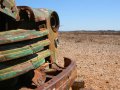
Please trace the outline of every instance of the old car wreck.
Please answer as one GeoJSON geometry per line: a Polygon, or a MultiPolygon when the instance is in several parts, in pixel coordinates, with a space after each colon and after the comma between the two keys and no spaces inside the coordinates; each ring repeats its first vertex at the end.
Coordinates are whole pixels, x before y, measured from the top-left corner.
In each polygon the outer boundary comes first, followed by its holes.
{"type": "Polygon", "coordinates": [[[0,89],[6,88],[10,90],[17,89],[28,89],[49,90],[65,90],[69,89],[72,85],[77,75],[76,65],[75,62],[74,62],[67,58],[64,58],[64,67],[60,67],[60,66],[56,64],[57,58],[56,60],[57,54],[56,56],[58,43],[59,42],[58,37],[58,31],[60,23],[59,22],[59,17],[57,13],[57,12],[50,10],[42,8],[43,9],[34,9],[27,6],[16,6],[15,1],[13,0],[0,0],[0,52],[0,89]]]}

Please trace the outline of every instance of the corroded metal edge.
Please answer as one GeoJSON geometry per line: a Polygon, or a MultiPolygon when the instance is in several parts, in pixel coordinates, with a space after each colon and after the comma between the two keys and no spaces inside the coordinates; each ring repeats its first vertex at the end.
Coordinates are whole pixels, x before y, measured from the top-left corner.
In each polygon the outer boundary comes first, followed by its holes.
{"type": "Polygon", "coordinates": [[[19,20],[19,16],[17,7],[16,6],[15,0],[0,0],[0,11],[8,15],[17,20],[19,20]]]}
{"type": "Polygon", "coordinates": [[[41,86],[36,89],[37,90],[68,90],[72,85],[75,80],[75,79],[77,76],[77,71],[75,62],[67,58],[64,59],[64,60],[66,64],[64,65],[66,66],[64,70],[56,76],[55,76],[50,80],[41,86]]]}

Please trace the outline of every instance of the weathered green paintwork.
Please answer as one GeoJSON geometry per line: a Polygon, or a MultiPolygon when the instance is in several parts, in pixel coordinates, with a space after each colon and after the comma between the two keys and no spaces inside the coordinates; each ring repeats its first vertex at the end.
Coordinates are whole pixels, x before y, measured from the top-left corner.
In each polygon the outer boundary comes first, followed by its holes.
{"type": "Polygon", "coordinates": [[[8,15],[16,20],[19,20],[19,17],[18,13],[19,13],[15,3],[15,0],[0,0],[0,11],[6,14],[7,15],[8,15]]]}
{"type": "MultiPolygon", "coordinates": [[[[31,70],[34,70],[39,67],[44,63],[46,62],[50,62],[51,63],[56,61],[56,55],[57,47],[55,47],[55,40],[57,39],[58,35],[58,29],[57,27],[54,31],[51,24],[51,17],[55,16],[52,14],[57,14],[56,12],[51,10],[45,9],[33,9],[29,7],[24,6],[18,7],[16,7],[14,0],[0,0],[0,12],[6,14],[6,17],[4,18],[8,18],[5,20],[5,23],[3,19],[2,27],[3,26],[5,26],[5,32],[3,29],[0,33],[0,46],[1,44],[0,53],[0,81],[1,81],[16,77],[22,74],[26,73],[31,70]],[[7,20],[8,19],[10,19],[7,17],[11,17],[10,20],[7,20]],[[45,26],[43,27],[41,29],[41,26],[45,26]],[[4,49],[1,48],[3,47],[4,49]]],[[[58,19],[59,18],[55,19],[58,20],[58,19]]],[[[57,22],[52,22],[55,23],[57,22]]]]}
{"type": "Polygon", "coordinates": [[[51,54],[50,50],[47,50],[37,53],[37,56],[29,60],[28,58],[28,61],[21,63],[17,65],[14,65],[13,67],[13,65],[1,70],[0,71],[0,81],[12,78],[22,74],[31,70],[34,69],[38,68],[38,67],[44,63],[45,63],[45,58],[51,55],[51,54]]]}
{"type": "MultiPolygon", "coordinates": [[[[38,20],[42,19],[43,20],[45,19],[47,21],[47,28],[49,28],[49,34],[48,37],[50,39],[51,43],[49,47],[52,53],[52,55],[51,54],[52,62],[56,62],[56,58],[57,58],[57,48],[55,47],[55,40],[58,38],[58,32],[57,32],[59,28],[59,24],[58,24],[58,28],[57,27],[55,31],[52,28],[51,26],[50,20],[53,13],[55,13],[57,14],[55,11],[52,10],[46,9],[45,8],[40,8],[40,9],[32,9],[35,16],[35,19],[37,23],[38,20]],[[56,32],[55,32],[56,31],[56,32]]],[[[59,22],[59,20],[58,21],[59,22]]],[[[59,19],[59,18],[58,18],[59,19]]]]}
{"type": "Polygon", "coordinates": [[[20,29],[16,30],[12,30],[4,32],[1,32],[0,35],[0,44],[4,44],[16,42],[21,41],[28,40],[41,37],[47,35],[48,35],[49,31],[47,30],[42,31],[30,30],[25,30],[20,29]]]}
{"type": "Polygon", "coordinates": [[[47,38],[47,40],[40,41],[36,43],[25,46],[20,48],[9,50],[4,51],[0,52],[0,62],[1,62],[5,61],[19,58],[25,56],[36,53],[37,52],[44,49],[44,46],[46,46],[50,44],[50,42],[47,38]]]}

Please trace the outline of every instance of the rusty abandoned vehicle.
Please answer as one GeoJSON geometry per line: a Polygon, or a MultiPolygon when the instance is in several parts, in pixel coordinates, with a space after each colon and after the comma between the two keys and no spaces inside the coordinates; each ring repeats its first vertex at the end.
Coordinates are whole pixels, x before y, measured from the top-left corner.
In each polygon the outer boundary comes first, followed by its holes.
{"type": "Polygon", "coordinates": [[[58,43],[58,39],[59,19],[58,14],[54,11],[46,9],[34,9],[27,6],[16,6],[15,1],[13,0],[0,0],[0,90],[3,88],[7,88],[10,90],[10,88],[17,89],[25,89],[52,90],[64,90],[69,89],[73,83],[76,77],[76,67],[75,62],[74,62],[67,58],[64,58],[64,67],[60,67],[60,66],[56,64],[56,59],[57,55],[56,55],[58,43]]]}

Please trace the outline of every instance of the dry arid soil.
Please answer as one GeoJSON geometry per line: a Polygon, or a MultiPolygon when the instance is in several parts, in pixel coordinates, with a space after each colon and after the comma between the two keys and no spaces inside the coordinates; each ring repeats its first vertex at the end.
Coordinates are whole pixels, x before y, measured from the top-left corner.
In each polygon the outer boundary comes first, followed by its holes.
{"type": "Polygon", "coordinates": [[[120,34],[115,32],[115,33],[108,32],[104,33],[98,32],[76,32],[60,32],[59,35],[60,43],[59,48],[59,52],[58,56],[59,62],[57,63],[62,63],[63,57],[68,57],[75,61],[76,61],[77,66],[78,76],[77,80],[84,80],[85,82],[85,87],[88,88],[92,88],[96,90],[120,90],[120,34]]]}

